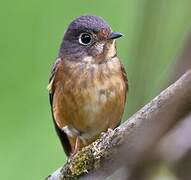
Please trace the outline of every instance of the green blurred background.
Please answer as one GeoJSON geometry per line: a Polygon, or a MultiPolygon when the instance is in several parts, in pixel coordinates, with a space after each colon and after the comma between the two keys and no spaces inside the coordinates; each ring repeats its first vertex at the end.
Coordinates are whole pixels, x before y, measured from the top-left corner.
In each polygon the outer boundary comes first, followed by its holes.
{"type": "Polygon", "coordinates": [[[118,53],[126,67],[128,73],[130,88],[127,105],[124,117],[126,119],[158,93],[168,77],[172,66],[181,50],[191,26],[191,0],[160,0],[156,1],[150,0],[96,0],[92,1],[84,0],[73,1],[59,0],[24,0],[6,1],[0,0],[0,83],[0,172],[1,170],[0,179],[24,179],[31,180],[42,179],[63,164],[65,158],[59,141],[54,131],[50,111],[47,88],[46,90],[50,69],[56,56],[59,45],[66,27],[73,18],[80,15],[89,14],[97,15],[102,17],[112,26],[113,30],[121,32],[126,36],[118,41],[118,53]]]}

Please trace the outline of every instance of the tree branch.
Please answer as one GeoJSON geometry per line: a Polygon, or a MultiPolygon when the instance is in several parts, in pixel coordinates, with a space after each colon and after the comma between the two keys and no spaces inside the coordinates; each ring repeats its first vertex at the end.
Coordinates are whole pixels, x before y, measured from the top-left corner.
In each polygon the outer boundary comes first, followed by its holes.
{"type": "Polygon", "coordinates": [[[131,177],[132,173],[140,163],[144,159],[148,156],[150,151],[163,136],[183,117],[191,110],[191,70],[186,73],[177,81],[158,95],[158,96],[136,113],[127,121],[113,131],[110,130],[102,135],[99,139],[77,153],[73,159],[69,161],[58,170],[47,178],[47,180],[77,179],[80,177],[82,179],[96,179],[99,175],[103,179],[112,174],[121,167],[125,167],[126,177],[131,177]]]}

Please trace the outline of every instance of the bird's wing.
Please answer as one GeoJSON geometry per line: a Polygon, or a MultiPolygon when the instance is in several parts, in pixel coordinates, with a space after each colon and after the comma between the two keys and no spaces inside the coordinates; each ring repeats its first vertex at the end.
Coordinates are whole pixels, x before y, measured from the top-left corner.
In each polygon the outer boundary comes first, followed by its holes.
{"type": "Polygon", "coordinates": [[[49,94],[49,99],[51,107],[52,116],[54,124],[57,134],[59,137],[65,152],[67,156],[69,156],[71,151],[71,147],[68,139],[66,134],[59,128],[54,117],[53,108],[53,102],[55,89],[54,82],[57,70],[60,65],[61,65],[62,61],[60,58],[58,59],[57,59],[52,68],[49,80],[48,88],[49,94]]]}
{"type": "Polygon", "coordinates": [[[123,65],[121,63],[121,70],[123,79],[125,83],[125,102],[126,100],[126,94],[129,89],[128,82],[127,74],[123,65]]]}

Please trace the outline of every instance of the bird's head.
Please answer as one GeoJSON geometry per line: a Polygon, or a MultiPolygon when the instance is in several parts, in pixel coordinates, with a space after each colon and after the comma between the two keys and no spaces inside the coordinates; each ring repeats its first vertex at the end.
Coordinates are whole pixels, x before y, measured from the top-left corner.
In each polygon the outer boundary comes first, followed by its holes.
{"type": "Polygon", "coordinates": [[[64,57],[72,61],[81,61],[93,63],[100,63],[113,57],[116,55],[115,40],[116,39],[122,36],[122,34],[118,33],[112,31],[111,27],[101,18],[96,16],[80,16],[71,22],[69,26],[64,35],[63,41],[62,41],[60,49],[59,54],[60,57],[64,57]]]}

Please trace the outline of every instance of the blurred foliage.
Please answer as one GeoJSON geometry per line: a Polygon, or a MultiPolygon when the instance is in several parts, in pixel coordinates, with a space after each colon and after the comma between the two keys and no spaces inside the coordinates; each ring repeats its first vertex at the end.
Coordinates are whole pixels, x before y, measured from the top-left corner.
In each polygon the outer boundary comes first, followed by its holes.
{"type": "Polygon", "coordinates": [[[191,0],[171,0],[167,1],[163,0],[154,1],[150,0],[115,0],[105,1],[101,0],[91,1],[42,0],[31,0],[1,1],[0,10],[0,20],[1,24],[0,33],[0,98],[0,141],[1,145],[0,154],[0,159],[1,179],[25,179],[29,180],[42,179],[62,164],[65,158],[60,144],[54,130],[51,117],[48,99],[48,94],[46,88],[51,65],[53,64],[64,30],[72,19],[77,16],[85,14],[92,14],[102,16],[112,27],[116,31],[120,31],[126,36],[118,41],[118,53],[126,67],[128,72],[130,88],[126,110],[124,118],[125,119],[147,102],[151,98],[158,93],[169,72],[170,68],[181,48],[191,24],[190,18],[191,14],[190,8],[191,4],[191,0]]]}

